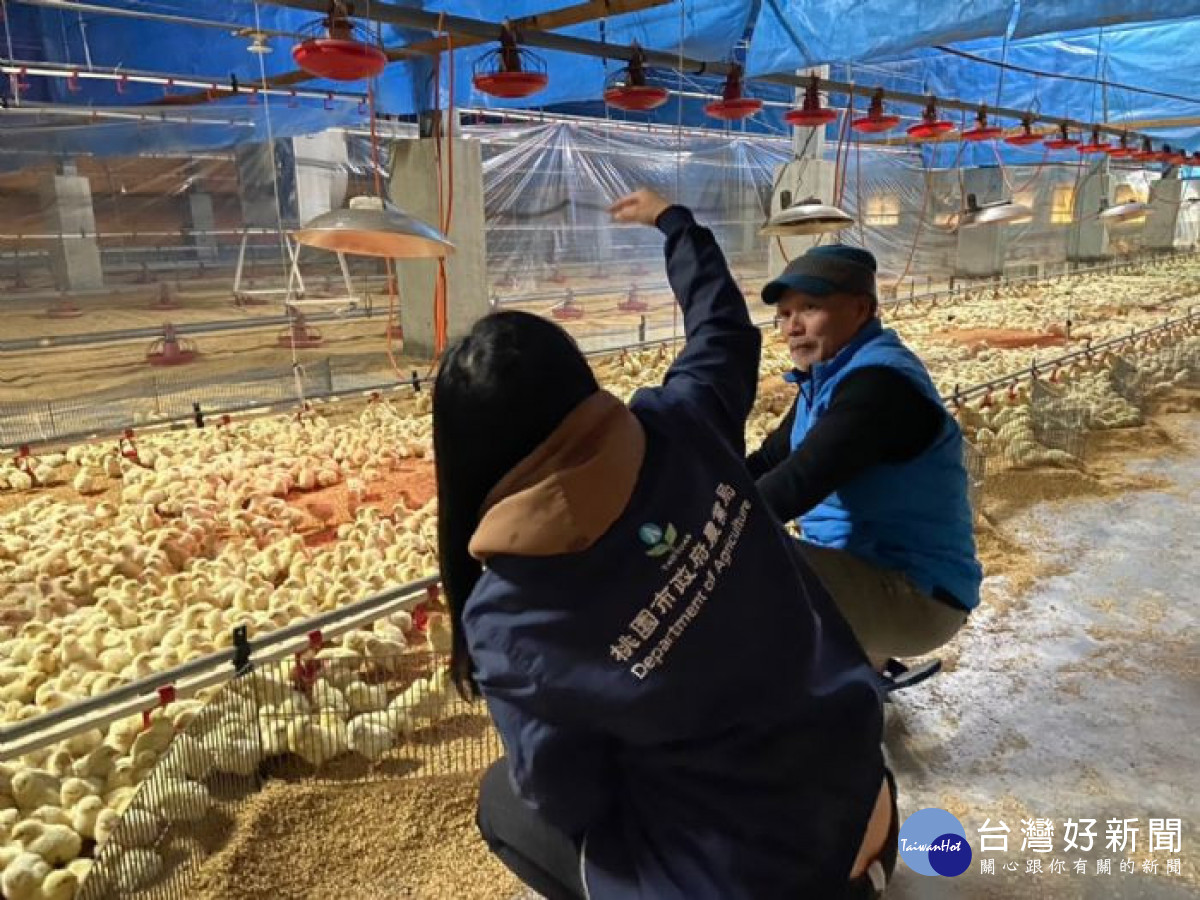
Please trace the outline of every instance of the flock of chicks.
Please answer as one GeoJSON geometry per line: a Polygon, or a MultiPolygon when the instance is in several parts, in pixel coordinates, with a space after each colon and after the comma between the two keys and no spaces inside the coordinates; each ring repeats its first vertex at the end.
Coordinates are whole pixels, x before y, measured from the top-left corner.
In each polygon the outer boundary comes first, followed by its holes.
{"type": "MultiPolygon", "coordinates": [[[[90,443],[40,457],[30,472],[7,466],[0,488],[28,492],[28,501],[0,518],[0,723],[23,721],[231,645],[236,624],[258,635],[436,571],[436,509],[433,501],[411,510],[402,501],[384,510],[368,502],[372,483],[431,451],[429,393],[402,389],[386,400],[373,399],[351,417],[311,413],[295,418],[266,417],[198,431],[143,434],[134,448],[90,443]],[[290,502],[298,493],[343,485],[352,519],[336,527],[336,540],[318,547],[305,542],[312,518],[290,502]],[[79,502],[62,502],[41,492],[56,483],[81,494],[79,502]]],[[[168,823],[202,819],[211,803],[205,781],[212,773],[251,774],[267,755],[293,753],[316,767],[345,752],[377,761],[451,701],[445,670],[407,684],[389,682],[410,649],[447,650],[446,624],[435,614],[424,631],[399,612],[320,650],[314,677],[306,682],[265,672],[169,705],[147,727],[135,716],[0,764],[0,883],[6,900],[66,900],[74,896],[96,853],[121,853],[117,888],[129,892],[155,878],[164,864],[153,847],[168,823]]],[[[997,299],[990,290],[963,300],[954,309],[956,324],[1048,327],[1072,315],[1095,342],[1161,318],[1164,305],[1178,304],[1184,279],[1080,277],[1070,295],[1055,288],[1038,296],[1019,288],[997,299]],[[1125,319],[1090,313],[1081,298],[1094,295],[1125,304],[1125,319]],[[1119,300],[1125,288],[1154,293],[1153,303],[1119,300]]],[[[958,346],[936,337],[944,326],[934,309],[924,316],[897,316],[896,328],[925,359],[943,389],[987,381],[1029,365],[1029,350],[958,346]]],[[[965,405],[959,418],[982,450],[1020,465],[1066,463],[1066,455],[1037,443],[1025,386],[965,405]]],[[[1062,392],[1088,399],[1095,427],[1120,427],[1141,420],[1116,390],[1107,360],[1099,354],[1061,372],[1062,392]]],[[[672,357],[665,347],[609,355],[594,364],[601,381],[620,397],[660,380],[672,357]]],[[[787,408],[788,394],[767,382],[747,428],[748,446],[757,446],[787,408]]],[[[1175,380],[1163,339],[1139,353],[1145,384],[1161,387],[1175,380]]],[[[779,374],[790,367],[782,341],[767,340],[762,371],[779,374]]]]}

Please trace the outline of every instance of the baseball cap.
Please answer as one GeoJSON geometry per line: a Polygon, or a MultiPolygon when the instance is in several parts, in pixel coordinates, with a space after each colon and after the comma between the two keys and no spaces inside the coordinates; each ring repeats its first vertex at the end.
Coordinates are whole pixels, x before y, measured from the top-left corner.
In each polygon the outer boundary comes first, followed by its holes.
{"type": "Polygon", "coordinates": [[[862,294],[876,297],[876,260],[873,254],[866,250],[845,245],[824,245],[811,248],[804,254],[792,260],[778,277],[764,286],[761,296],[764,302],[772,305],[778,302],[788,290],[793,290],[814,296],[826,296],[837,293],[862,294]]]}

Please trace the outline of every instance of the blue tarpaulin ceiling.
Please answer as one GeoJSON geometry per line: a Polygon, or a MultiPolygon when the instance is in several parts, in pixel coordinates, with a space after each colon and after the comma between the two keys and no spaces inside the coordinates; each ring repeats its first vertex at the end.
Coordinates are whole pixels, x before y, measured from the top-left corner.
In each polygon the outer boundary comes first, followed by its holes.
{"type": "MultiPolygon", "coordinates": [[[[750,76],[794,72],[810,65],[832,64],[832,78],[1088,120],[1122,122],[1188,149],[1200,148],[1200,133],[1192,124],[1169,122],[1199,115],[1200,68],[1192,49],[1200,40],[1200,0],[838,0],[674,0],[659,7],[564,28],[561,33],[624,46],[632,43],[706,62],[744,59],[750,76]],[[1103,80],[1105,86],[1008,70],[962,58],[931,48],[948,44],[984,58],[1049,73],[1103,80]],[[1151,89],[1177,98],[1140,93],[1117,85],[1151,89]]],[[[123,0],[120,9],[197,18],[229,25],[225,28],[161,22],[28,4],[25,0],[8,0],[0,56],[19,65],[49,64],[191,77],[226,85],[235,77],[242,86],[295,69],[289,50],[320,15],[247,0],[123,0]],[[248,52],[249,39],[239,27],[284,32],[266,41],[273,51],[265,56],[248,52]]],[[[185,125],[172,145],[211,147],[261,139],[267,125],[286,135],[362,120],[364,111],[354,97],[332,101],[275,97],[248,111],[249,97],[194,108],[196,116],[228,113],[230,128],[185,125]]],[[[470,83],[473,65],[489,46],[472,46],[455,51],[453,101],[457,106],[548,108],[601,115],[604,79],[624,63],[537,49],[546,62],[551,82],[546,90],[524,101],[499,101],[478,93],[470,83]]],[[[439,94],[434,89],[431,57],[393,62],[376,83],[379,112],[405,116],[450,100],[450,66],[442,61],[439,94]]],[[[131,84],[118,93],[115,83],[83,79],[77,84],[29,75],[23,101],[113,108],[161,101],[164,87],[131,84]]],[[[572,4],[572,0],[406,0],[404,7],[492,21],[543,13],[572,4]]],[[[133,126],[97,125],[93,135],[100,153],[126,152],[147,131],[133,126]]],[[[670,103],[651,115],[658,122],[717,125],[701,113],[702,98],[670,103]]],[[[654,69],[652,80],[693,93],[718,93],[719,80],[654,69]]],[[[380,34],[386,46],[397,47],[431,37],[429,32],[384,25],[380,34]]],[[[769,107],[745,128],[782,132],[781,107],[769,107]]],[[[300,86],[305,90],[365,93],[367,85],[312,81],[300,86]]],[[[782,103],[790,99],[789,88],[750,82],[748,91],[782,103]]],[[[77,121],[75,134],[61,129],[59,143],[87,143],[87,130],[77,121]]],[[[972,148],[964,161],[982,163],[996,151],[972,148]]],[[[23,141],[33,141],[34,124],[22,117],[23,141]]],[[[92,0],[93,5],[118,5],[117,0],[92,0]]],[[[3,92],[11,100],[11,79],[3,92]]]]}

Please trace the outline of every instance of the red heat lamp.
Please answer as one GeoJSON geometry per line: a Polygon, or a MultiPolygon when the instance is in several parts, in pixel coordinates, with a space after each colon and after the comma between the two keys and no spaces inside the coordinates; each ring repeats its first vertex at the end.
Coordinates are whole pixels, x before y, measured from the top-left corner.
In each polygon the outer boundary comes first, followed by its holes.
{"type": "Polygon", "coordinates": [[[165,323],[163,327],[163,335],[151,344],[146,355],[147,362],[152,365],[159,366],[181,365],[192,362],[199,354],[195,343],[191,340],[179,337],[172,323],[165,323]]]}
{"type": "Polygon", "coordinates": [[[342,0],[332,0],[327,17],[309,25],[309,30],[321,32],[322,36],[310,37],[293,47],[292,55],[297,66],[309,74],[322,78],[339,81],[355,81],[373,77],[381,73],[388,63],[388,57],[366,27],[351,21],[350,17],[353,7],[342,0]]]}
{"type": "Polygon", "coordinates": [[[1036,144],[1041,143],[1043,139],[1041,135],[1033,132],[1032,127],[1032,116],[1026,115],[1022,120],[1020,132],[1009,136],[1004,139],[1007,144],[1014,146],[1030,146],[1036,144]]]}
{"type": "Polygon", "coordinates": [[[867,116],[852,120],[851,127],[856,131],[863,133],[881,133],[889,131],[896,127],[900,122],[900,116],[883,113],[884,90],[878,87],[873,94],[867,116]]]}
{"type": "Polygon", "coordinates": [[[907,128],[907,134],[914,139],[925,140],[939,137],[953,130],[954,124],[947,120],[939,120],[937,114],[937,102],[935,97],[930,96],[928,100],[920,122],[907,128]]]}
{"type": "Polygon", "coordinates": [[[820,127],[835,121],[838,115],[836,111],[822,106],[819,93],[819,78],[814,74],[809,81],[801,108],[789,110],[784,117],[785,121],[789,124],[796,127],[820,127]]]}
{"type": "Polygon", "coordinates": [[[499,47],[485,54],[474,65],[473,86],[482,93],[501,99],[518,99],[528,97],[544,89],[549,81],[545,60],[536,54],[519,46],[515,32],[506,22],[502,27],[499,47]]]}
{"type": "Polygon", "coordinates": [[[1092,128],[1091,137],[1091,141],[1080,145],[1076,148],[1078,153],[1083,154],[1094,154],[1107,152],[1111,145],[1107,142],[1101,140],[1099,126],[1092,128]]]}
{"type": "Polygon", "coordinates": [[[1051,150],[1061,150],[1073,148],[1079,146],[1080,141],[1070,137],[1067,124],[1063,123],[1059,127],[1058,137],[1045,140],[1044,145],[1051,150]]]}
{"type": "Polygon", "coordinates": [[[725,121],[737,121],[748,117],[760,111],[763,105],[763,100],[743,96],[743,71],[741,65],[735,63],[731,67],[726,79],[722,93],[722,99],[708,104],[704,108],[705,113],[711,117],[725,121]]]}
{"type": "Polygon", "coordinates": [[[628,66],[617,71],[612,83],[606,88],[603,97],[606,104],[625,111],[642,112],[653,110],[665,104],[669,96],[667,89],[659,86],[647,85],[646,80],[644,54],[640,46],[634,44],[628,66]]]}
{"type": "Polygon", "coordinates": [[[979,142],[993,140],[1003,135],[1003,129],[999,127],[988,125],[987,106],[983,103],[976,114],[976,127],[965,131],[961,135],[962,140],[970,142],[979,142]]]}

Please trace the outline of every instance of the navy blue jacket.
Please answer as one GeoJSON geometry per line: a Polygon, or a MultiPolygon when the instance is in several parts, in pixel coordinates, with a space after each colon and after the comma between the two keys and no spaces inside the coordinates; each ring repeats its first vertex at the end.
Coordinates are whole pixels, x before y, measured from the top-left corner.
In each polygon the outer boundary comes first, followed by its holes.
{"type": "Polygon", "coordinates": [[[522,552],[523,537],[481,553],[487,569],[464,607],[464,626],[479,685],[504,743],[518,795],[580,843],[590,897],[656,900],[760,900],[837,897],[844,889],[882,781],[880,704],[873,676],[844,621],[761,499],[745,466],[743,428],[756,392],[761,339],[711,233],[675,206],[661,217],[670,282],[683,308],[687,342],[660,387],[638,391],[627,408],[606,394],[585,402],[582,414],[644,435],[644,452],[621,494],[611,525],[582,542],[560,534],[588,512],[574,497],[570,467],[582,457],[619,452],[594,436],[552,455],[572,462],[545,476],[558,501],[530,508],[526,522],[555,507],[532,551],[522,552]],[[567,550],[548,552],[544,541],[560,539],[567,550]]]}

